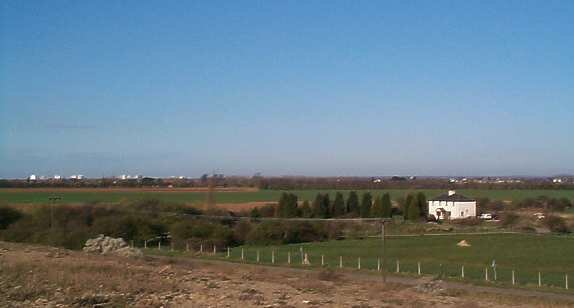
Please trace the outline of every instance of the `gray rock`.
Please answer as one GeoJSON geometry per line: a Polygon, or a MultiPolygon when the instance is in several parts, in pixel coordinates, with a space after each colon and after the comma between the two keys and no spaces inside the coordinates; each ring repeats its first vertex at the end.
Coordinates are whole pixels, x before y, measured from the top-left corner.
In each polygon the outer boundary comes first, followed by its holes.
{"type": "Polygon", "coordinates": [[[108,255],[116,255],[124,257],[140,257],[144,255],[140,250],[136,248],[132,248],[121,238],[114,238],[106,236],[102,234],[97,237],[93,239],[88,239],[84,246],[83,251],[88,253],[108,255]]]}

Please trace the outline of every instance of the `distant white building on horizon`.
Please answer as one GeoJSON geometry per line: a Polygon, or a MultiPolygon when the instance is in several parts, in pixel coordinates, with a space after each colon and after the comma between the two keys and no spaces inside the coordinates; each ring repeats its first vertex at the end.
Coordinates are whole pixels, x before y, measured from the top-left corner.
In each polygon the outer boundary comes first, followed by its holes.
{"type": "Polygon", "coordinates": [[[477,213],[476,208],[476,200],[464,196],[456,193],[454,190],[449,190],[447,194],[443,194],[437,197],[428,200],[428,215],[440,220],[462,219],[472,217],[476,217],[477,213]]]}

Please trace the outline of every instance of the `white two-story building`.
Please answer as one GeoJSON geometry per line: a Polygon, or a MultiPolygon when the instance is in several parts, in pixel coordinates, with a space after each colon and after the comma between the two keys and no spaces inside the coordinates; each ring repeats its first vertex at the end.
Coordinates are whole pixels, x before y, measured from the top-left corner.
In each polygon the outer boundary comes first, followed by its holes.
{"type": "Polygon", "coordinates": [[[434,218],[442,220],[461,219],[471,217],[476,217],[476,200],[464,196],[456,193],[454,190],[450,190],[447,194],[443,194],[435,198],[428,200],[428,210],[429,216],[434,216],[434,218]]]}

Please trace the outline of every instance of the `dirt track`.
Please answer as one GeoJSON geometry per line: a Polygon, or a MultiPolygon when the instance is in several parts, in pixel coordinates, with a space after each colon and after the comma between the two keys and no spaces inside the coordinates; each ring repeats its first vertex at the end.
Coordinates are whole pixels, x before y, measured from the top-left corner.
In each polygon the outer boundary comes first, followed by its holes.
{"type": "Polygon", "coordinates": [[[568,306],[573,303],[559,296],[541,297],[532,297],[525,293],[491,293],[491,290],[468,286],[464,288],[431,282],[429,287],[429,280],[420,280],[392,277],[384,284],[380,277],[353,273],[322,272],[188,259],[155,258],[133,259],[92,255],[55,248],[23,245],[0,242],[0,302],[2,307],[101,307],[124,306],[147,307],[256,307],[422,307],[426,306],[445,307],[547,307],[568,306]]]}

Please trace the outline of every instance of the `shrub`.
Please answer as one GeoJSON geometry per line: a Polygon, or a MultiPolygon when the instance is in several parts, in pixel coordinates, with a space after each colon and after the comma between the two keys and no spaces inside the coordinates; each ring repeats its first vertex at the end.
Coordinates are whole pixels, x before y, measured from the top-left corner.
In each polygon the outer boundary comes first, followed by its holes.
{"type": "Polygon", "coordinates": [[[197,220],[182,220],[175,223],[170,226],[170,232],[172,240],[176,246],[183,247],[186,242],[191,244],[194,248],[200,245],[199,244],[223,246],[227,246],[233,242],[233,233],[231,229],[225,225],[197,220]]]}
{"type": "Polygon", "coordinates": [[[449,222],[452,224],[466,226],[475,226],[480,224],[481,222],[480,220],[474,217],[467,217],[469,218],[461,219],[455,219],[449,222]]]}
{"type": "Polygon", "coordinates": [[[548,215],[544,220],[543,222],[545,226],[549,228],[552,232],[561,233],[569,233],[570,231],[564,219],[561,217],[554,215],[548,215]]]}
{"type": "Polygon", "coordinates": [[[327,233],[323,227],[323,225],[318,223],[314,224],[307,222],[301,222],[299,223],[292,223],[287,225],[283,225],[285,229],[285,233],[283,241],[285,244],[317,241],[321,241],[327,239],[327,233]]]}
{"type": "Polygon", "coordinates": [[[273,222],[263,222],[256,225],[248,234],[246,239],[247,243],[254,244],[263,245],[278,244],[282,243],[283,237],[283,229],[281,223],[273,222]]]}
{"type": "Polygon", "coordinates": [[[0,207],[0,229],[5,229],[10,225],[14,223],[23,217],[23,214],[19,211],[13,208],[9,207],[3,207],[0,207]]]}
{"type": "Polygon", "coordinates": [[[505,213],[502,217],[501,221],[503,227],[507,227],[512,226],[518,223],[519,219],[519,217],[517,214],[511,213],[505,213]]]}
{"type": "Polygon", "coordinates": [[[234,238],[234,243],[237,244],[243,244],[247,241],[247,236],[252,229],[253,227],[251,223],[247,221],[240,221],[235,225],[233,230],[234,238]]]}

